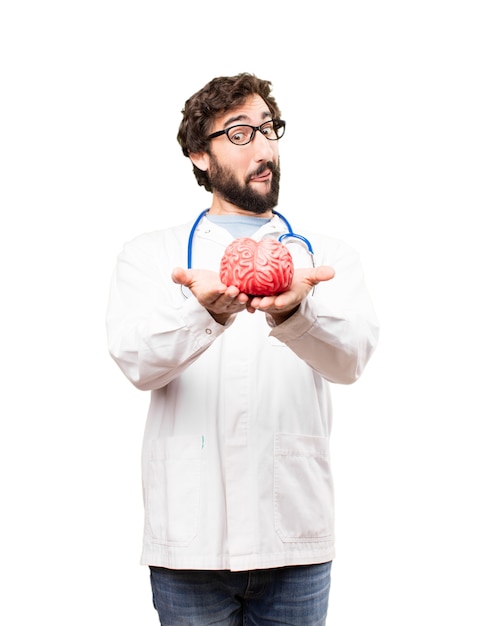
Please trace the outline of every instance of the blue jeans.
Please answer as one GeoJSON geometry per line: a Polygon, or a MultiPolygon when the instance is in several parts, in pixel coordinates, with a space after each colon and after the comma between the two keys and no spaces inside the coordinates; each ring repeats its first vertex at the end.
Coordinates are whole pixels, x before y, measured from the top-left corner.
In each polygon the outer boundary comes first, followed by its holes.
{"type": "Polygon", "coordinates": [[[153,601],[162,626],[255,626],[279,625],[290,626],[325,626],[329,598],[331,562],[315,565],[297,566],[240,572],[188,570],[174,570],[150,566],[153,601]]]}

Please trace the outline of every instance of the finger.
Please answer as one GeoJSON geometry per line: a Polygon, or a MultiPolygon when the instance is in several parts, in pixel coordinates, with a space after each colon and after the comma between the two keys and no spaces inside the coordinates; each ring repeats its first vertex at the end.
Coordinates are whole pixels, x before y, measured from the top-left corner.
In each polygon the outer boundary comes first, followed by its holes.
{"type": "Polygon", "coordinates": [[[260,297],[262,296],[252,297],[251,306],[256,309],[265,310],[274,305],[275,301],[275,296],[268,296],[260,297]]]}
{"type": "Polygon", "coordinates": [[[279,295],[275,298],[273,303],[272,301],[272,307],[273,305],[279,310],[283,310],[287,307],[291,306],[296,301],[296,297],[293,293],[289,291],[279,295]]]}
{"type": "Polygon", "coordinates": [[[221,283],[225,288],[224,293],[225,291],[225,295],[231,298],[235,298],[240,294],[240,290],[236,286],[232,285],[228,286],[228,287],[221,283]]]}

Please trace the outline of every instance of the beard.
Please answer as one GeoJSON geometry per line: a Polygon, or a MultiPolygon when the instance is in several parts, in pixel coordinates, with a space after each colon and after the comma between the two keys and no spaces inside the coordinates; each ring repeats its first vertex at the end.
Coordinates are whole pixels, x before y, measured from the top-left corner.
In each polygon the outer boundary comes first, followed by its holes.
{"type": "Polygon", "coordinates": [[[278,202],[280,177],[280,166],[270,161],[261,165],[256,171],[250,174],[243,185],[237,180],[232,170],[219,164],[215,157],[211,155],[211,166],[209,174],[209,179],[212,189],[228,202],[242,209],[255,214],[262,214],[274,208],[278,202]],[[248,182],[252,178],[260,175],[267,170],[270,170],[272,174],[269,191],[262,195],[248,186],[248,182]]]}

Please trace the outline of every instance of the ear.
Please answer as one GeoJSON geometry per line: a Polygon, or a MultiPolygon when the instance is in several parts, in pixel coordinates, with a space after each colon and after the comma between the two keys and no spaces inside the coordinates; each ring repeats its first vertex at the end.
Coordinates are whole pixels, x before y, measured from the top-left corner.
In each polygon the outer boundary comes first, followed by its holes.
{"type": "Polygon", "coordinates": [[[197,153],[189,153],[189,157],[193,164],[199,169],[203,171],[208,171],[210,164],[210,160],[209,155],[205,152],[199,152],[197,153]]]}

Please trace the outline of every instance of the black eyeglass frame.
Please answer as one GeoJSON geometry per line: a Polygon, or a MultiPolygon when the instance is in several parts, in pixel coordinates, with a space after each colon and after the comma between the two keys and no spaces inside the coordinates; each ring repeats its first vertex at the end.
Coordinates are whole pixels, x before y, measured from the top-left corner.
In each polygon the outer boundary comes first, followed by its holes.
{"type": "Polygon", "coordinates": [[[261,131],[263,127],[273,122],[273,129],[276,135],[277,129],[283,129],[283,130],[280,136],[269,137],[265,135],[262,136],[271,141],[278,141],[284,134],[286,126],[286,122],[284,120],[276,119],[271,119],[258,126],[254,126],[247,124],[237,124],[226,129],[214,132],[207,137],[207,141],[225,134],[231,143],[235,145],[246,145],[252,141],[257,131],[261,131]],[[248,141],[241,143],[236,143],[230,138],[229,133],[232,130],[239,127],[243,128],[247,127],[252,129],[252,131],[248,141]]]}

